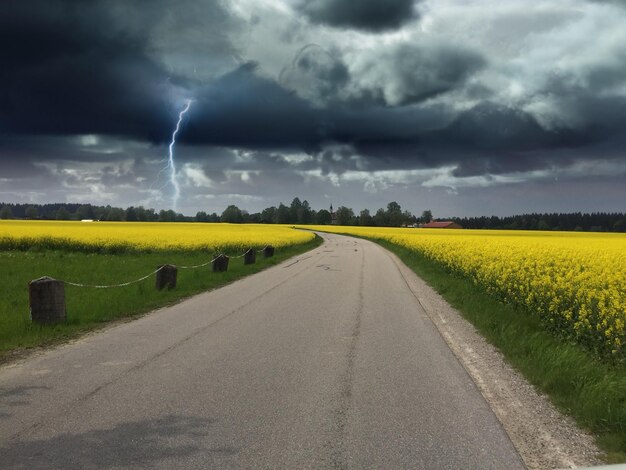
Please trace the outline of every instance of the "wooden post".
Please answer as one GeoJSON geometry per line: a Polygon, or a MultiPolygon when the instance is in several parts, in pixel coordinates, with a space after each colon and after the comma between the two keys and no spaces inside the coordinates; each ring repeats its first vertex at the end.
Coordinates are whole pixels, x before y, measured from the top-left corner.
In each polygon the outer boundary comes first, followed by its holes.
{"type": "Polygon", "coordinates": [[[30,315],[31,321],[43,324],[51,324],[65,321],[66,317],[66,311],[64,285],[63,281],[56,280],[49,277],[43,277],[29,282],[29,293],[30,315]]]}
{"type": "Polygon", "coordinates": [[[173,265],[166,264],[158,267],[158,271],[156,273],[156,289],[161,290],[166,287],[169,289],[172,289],[176,287],[177,279],[177,267],[173,265]]]}
{"type": "Polygon", "coordinates": [[[223,254],[220,254],[219,256],[215,258],[212,264],[213,273],[214,272],[223,272],[227,271],[229,262],[229,257],[223,254]]]}
{"type": "Polygon", "coordinates": [[[274,247],[270,245],[268,245],[263,249],[263,253],[264,257],[272,257],[274,254],[274,247]]]}
{"type": "Polygon", "coordinates": [[[253,264],[256,262],[256,252],[253,248],[249,248],[244,254],[244,265],[253,264]]]}

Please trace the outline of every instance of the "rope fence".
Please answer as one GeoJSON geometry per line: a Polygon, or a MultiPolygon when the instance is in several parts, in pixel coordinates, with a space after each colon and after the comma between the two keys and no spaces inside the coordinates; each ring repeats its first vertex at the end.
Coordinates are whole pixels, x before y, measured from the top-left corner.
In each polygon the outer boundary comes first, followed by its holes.
{"type": "MultiPolygon", "coordinates": [[[[103,289],[124,287],[144,281],[156,274],[156,289],[161,290],[166,287],[170,289],[176,287],[178,269],[195,269],[212,265],[213,272],[227,272],[230,257],[224,254],[219,254],[209,261],[200,264],[179,266],[168,264],[161,265],[155,270],[137,279],[121,283],[108,285],[94,285],[55,279],[45,276],[29,282],[29,297],[31,321],[44,324],[51,324],[64,321],[66,317],[65,300],[65,285],[83,288],[103,289]]],[[[268,245],[259,250],[249,249],[243,254],[231,257],[234,259],[244,258],[244,264],[254,264],[256,260],[256,253],[262,253],[265,258],[274,256],[274,246],[268,245]]]]}
{"type": "Polygon", "coordinates": [[[216,257],[211,260],[205,263],[200,264],[196,265],[182,266],[178,265],[176,266],[180,269],[194,269],[204,267],[208,265],[213,263],[218,258],[216,257]]]}
{"type": "Polygon", "coordinates": [[[146,279],[159,272],[163,267],[162,266],[154,271],[138,279],[122,283],[109,285],[94,285],[77,283],[69,281],[60,281],[67,285],[78,287],[94,288],[99,289],[112,288],[123,287],[137,283],[138,283],[146,279]]]}

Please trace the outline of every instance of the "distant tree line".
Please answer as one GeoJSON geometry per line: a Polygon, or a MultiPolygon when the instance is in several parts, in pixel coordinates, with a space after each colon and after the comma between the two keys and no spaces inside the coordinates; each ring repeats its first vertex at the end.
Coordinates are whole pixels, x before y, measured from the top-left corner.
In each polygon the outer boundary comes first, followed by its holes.
{"type": "MultiPolygon", "coordinates": [[[[255,213],[250,213],[234,205],[230,205],[220,214],[200,211],[193,217],[177,213],[172,210],[162,210],[158,213],[153,209],[147,209],[141,206],[136,207],[132,206],[125,209],[109,206],[99,206],[88,204],[62,203],[46,204],[0,204],[0,219],[79,220],[169,222],[210,222],[288,224],[329,224],[333,222],[344,225],[383,226],[400,226],[417,223],[423,220],[414,216],[409,211],[403,211],[397,202],[389,202],[386,209],[380,208],[373,215],[366,209],[357,214],[350,208],[341,205],[332,213],[327,209],[313,210],[307,200],[302,201],[296,196],[289,206],[281,203],[277,206],[272,206],[255,213]]],[[[425,211],[426,222],[433,218],[429,211],[425,211]]]]}
{"type": "Polygon", "coordinates": [[[536,213],[502,217],[493,216],[489,217],[475,217],[455,218],[451,219],[465,228],[476,229],[532,230],[579,231],[610,232],[626,232],[626,213],[606,213],[602,212],[592,213],[548,213],[540,214],[536,213]]]}
{"type": "MultiPolygon", "coordinates": [[[[65,220],[84,220],[121,221],[135,221],[150,222],[165,221],[169,222],[180,221],[194,221],[194,217],[188,217],[170,210],[162,210],[158,213],[153,209],[147,209],[141,206],[136,207],[132,206],[125,209],[109,206],[99,206],[88,204],[64,203],[53,203],[51,204],[3,204],[0,210],[0,219],[9,219],[13,218],[20,219],[65,220]]],[[[219,221],[218,215],[215,221],[219,221]]]]}
{"type": "MultiPolygon", "coordinates": [[[[255,213],[250,213],[234,205],[229,205],[221,214],[199,211],[195,216],[186,216],[171,210],[157,211],[140,206],[124,208],[68,203],[42,204],[0,204],[0,219],[84,220],[156,222],[210,222],[285,224],[313,224],[324,225],[334,223],[341,225],[394,227],[411,226],[435,220],[430,210],[423,211],[421,216],[416,216],[402,208],[395,200],[372,214],[367,208],[357,213],[345,206],[339,206],[332,212],[326,209],[314,210],[306,200],[302,201],[296,196],[289,206],[281,203],[277,206],[272,206],[255,213]]],[[[528,214],[503,217],[498,216],[453,218],[449,219],[466,228],[481,229],[591,231],[601,231],[622,232],[626,231],[626,213],[598,213],[584,214],[579,212],[572,213],[528,214]]]]}
{"type": "MultiPolygon", "coordinates": [[[[223,222],[240,223],[311,224],[326,225],[334,222],[340,225],[390,226],[401,226],[416,223],[420,220],[407,211],[402,211],[400,205],[396,202],[389,203],[386,209],[381,208],[373,215],[366,209],[357,214],[350,208],[341,206],[332,212],[326,209],[314,210],[306,200],[302,201],[296,196],[289,206],[281,203],[277,206],[268,207],[260,212],[251,214],[233,205],[228,206],[218,219],[223,222]]],[[[197,212],[196,221],[210,221],[210,216],[203,212],[197,212]]]]}
{"type": "Polygon", "coordinates": [[[315,211],[306,200],[302,201],[296,196],[289,206],[281,203],[277,206],[269,207],[258,213],[250,214],[233,205],[229,206],[221,215],[220,220],[225,222],[238,223],[244,223],[248,222],[259,223],[294,224],[312,224],[325,225],[333,223],[333,216],[336,224],[343,225],[388,226],[399,226],[416,223],[417,218],[407,211],[402,211],[400,205],[396,202],[392,202],[387,205],[387,209],[380,209],[373,215],[366,209],[357,214],[350,208],[342,206],[333,211],[322,209],[315,211]]]}

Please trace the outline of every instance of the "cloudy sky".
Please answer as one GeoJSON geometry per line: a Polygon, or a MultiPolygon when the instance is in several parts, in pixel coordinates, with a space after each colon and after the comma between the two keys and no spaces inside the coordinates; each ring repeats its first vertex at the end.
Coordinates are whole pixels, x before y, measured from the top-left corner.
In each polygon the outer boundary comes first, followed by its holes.
{"type": "Polygon", "coordinates": [[[193,215],[199,210],[220,212],[230,203],[253,212],[300,196],[317,209],[342,205],[375,210],[394,200],[415,214],[430,208],[436,217],[562,211],[626,211],[626,2],[589,0],[138,0],[2,0],[0,11],[0,202],[77,202],[170,209],[193,215]],[[176,201],[167,160],[171,134],[188,99],[193,101],[183,118],[175,150],[176,180],[181,192],[176,201]]]}

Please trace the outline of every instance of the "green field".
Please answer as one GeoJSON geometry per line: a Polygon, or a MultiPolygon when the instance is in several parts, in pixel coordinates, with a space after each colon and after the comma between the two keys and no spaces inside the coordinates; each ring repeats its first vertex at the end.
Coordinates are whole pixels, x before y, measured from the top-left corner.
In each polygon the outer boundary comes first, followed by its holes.
{"type": "MultiPolygon", "coordinates": [[[[82,284],[99,285],[117,284],[136,279],[154,271],[158,265],[171,264],[182,266],[202,264],[212,259],[213,254],[201,251],[103,254],[53,250],[9,251],[0,251],[0,362],[8,360],[31,348],[51,344],[71,338],[113,320],[134,316],[177,301],[188,296],[215,288],[278,263],[288,258],[309,250],[321,244],[321,239],[317,238],[303,245],[277,249],[274,257],[265,258],[258,254],[256,264],[244,266],[242,258],[230,259],[228,271],[224,273],[213,273],[210,265],[194,269],[179,269],[177,287],[171,290],[156,291],[154,275],[141,282],[122,287],[103,289],[65,286],[67,321],[53,326],[43,326],[31,323],[29,315],[28,282],[46,275],[53,278],[82,284]]],[[[234,256],[242,253],[226,253],[234,256]]]]}

